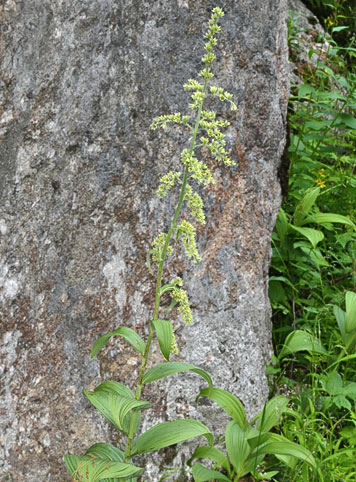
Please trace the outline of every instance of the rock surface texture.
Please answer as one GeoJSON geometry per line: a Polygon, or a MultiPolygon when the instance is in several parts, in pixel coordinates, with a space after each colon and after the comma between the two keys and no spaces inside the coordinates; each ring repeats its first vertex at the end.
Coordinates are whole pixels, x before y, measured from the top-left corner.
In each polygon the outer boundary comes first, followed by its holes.
{"type": "MultiPolygon", "coordinates": [[[[92,342],[100,335],[123,324],[133,327],[144,337],[153,307],[153,279],[145,267],[146,252],[152,240],[171,218],[174,196],[162,202],[153,194],[161,175],[178,165],[180,152],[187,144],[182,131],[150,131],[149,126],[153,116],[180,111],[186,113],[189,100],[181,85],[200,71],[204,42],[203,37],[212,7],[219,3],[225,9],[214,80],[233,94],[239,110],[232,113],[221,103],[214,107],[232,122],[226,133],[229,153],[238,165],[232,169],[214,166],[216,185],[201,193],[206,205],[207,226],[198,233],[202,262],[193,268],[183,255],[172,262],[169,275],[182,274],[191,300],[195,322],[188,328],[175,320],[181,360],[195,364],[210,372],[216,385],[230,390],[242,399],[250,416],[262,407],[268,393],[264,367],[271,351],[271,328],[267,284],[271,234],[280,204],[278,170],[284,146],[288,82],[285,0],[227,0],[221,3],[202,0],[179,0],[147,2],[136,0],[6,0],[0,2],[2,64],[0,86],[0,340],[1,397],[0,402],[0,481],[70,482],[63,464],[63,454],[69,452],[79,454],[96,441],[114,441],[115,434],[81,394],[83,388],[92,389],[104,380],[115,379],[131,385],[138,375],[139,360],[125,342],[116,339],[91,363],[88,357],[92,342]]],[[[147,387],[143,396],[153,402],[154,409],[147,412],[146,427],[160,420],[192,416],[213,427],[218,411],[214,405],[193,404],[202,382],[197,376],[182,375],[147,387]]],[[[162,360],[154,346],[152,363],[162,360]]],[[[153,468],[148,480],[159,480],[153,468]]],[[[175,454],[166,454],[165,464],[175,454]]]]}

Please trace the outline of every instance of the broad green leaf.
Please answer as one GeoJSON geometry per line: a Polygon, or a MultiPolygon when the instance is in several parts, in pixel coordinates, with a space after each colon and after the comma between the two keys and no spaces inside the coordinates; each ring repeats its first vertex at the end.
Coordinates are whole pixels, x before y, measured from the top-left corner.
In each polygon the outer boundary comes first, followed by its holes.
{"type": "Polygon", "coordinates": [[[276,228],[280,242],[283,243],[284,239],[288,232],[288,222],[287,217],[285,211],[281,208],[278,214],[277,220],[276,223],[276,228]]]}
{"type": "Polygon", "coordinates": [[[269,441],[263,445],[258,447],[255,451],[259,454],[285,455],[295,457],[306,462],[315,468],[316,466],[315,460],[309,450],[304,447],[300,445],[290,441],[284,437],[277,434],[271,434],[269,441]]]}
{"type": "Polygon", "coordinates": [[[348,291],[346,294],[345,298],[346,302],[346,333],[350,333],[356,330],[356,293],[354,292],[348,291]]]}
{"type": "Polygon", "coordinates": [[[246,423],[246,416],[244,408],[242,404],[239,399],[229,392],[219,388],[214,388],[209,389],[209,388],[202,389],[198,396],[197,400],[202,396],[209,398],[214,401],[235,421],[240,425],[240,427],[244,428],[246,423]]]}
{"type": "Polygon", "coordinates": [[[308,121],[305,123],[305,127],[314,130],[321,130],[328,126],[330,124],[326,121],[322,121],[312,120],[313,121],[308,121]]]}
{"type": "Polygon", "coordinates": [[[343,388],[343,394],[346,396],[351,398],[355,400],[356,398],[356,382],[345,382],[345,384],[343,388]]]}
{"type": "Polygon", "coordinates": [[[131,455],[145,453],[154,451],[203,435],[211,446],[214,442],[213,435],[207,427],[198,421],[187,419],[168,422],[164,422],[153,427],[142,434],[134,441],[132,446],[131,455]]]}
{"type": "Polygon", "coordinates": [[[223,468],[228,472],[230,471],[230,465],[227,456],[217,448],[205,446],[201,446],[196,448],[191,458],[187,462],[188,466],[191,466],[194,459],[202,458],[206,458],[212,461],[219,466],[223,468]]]}
{"type": "Polygon", "coordinates": [[[64,458],[67,468],[75,482],[98,482],[107,479],[113,479],[118,478],[121,480],[130,478],[139,475],[143,472],[142,468],[121,462],[113,461],[108,458],[102,458],[91,454],[87,456],[79,456],[65,455],[64,458]]]}
{"type": "Polygon", "coordinates": [[[341,394],[333,397],[333,399],[332,399],[335,405],[339,408],[344,408],[349,411],[352,407],[351,404],[343,394],[341,394]]]}
{"type": "Polygon", "coordinates": [[[335,124],[335,125],[339,125],[342,124],[346,126],[351,129],[356,129],[356,118],[349,114],[344,113],[340,113],[338,118],[335,124]]]}
{"type": "MultiPolygon", "coordinates": [[[[112,445],[105,443],[97,443],[92,446],[86,451],[85,455],[98,457],[102,459],[107,459],[111,461],[124,462],[124,452],[118,448],[112,445]]],[[[106,478],[101,481],[103,482],[119,482],[123,479],[115,478],[106,478]]],[[[137,480],[136,478],[130,478],[129,480],[133,482],[137,480]]]]}
{"type": "Polygon", "coordinates": [[[165,320],[154,320],[152,323],[156,331],[157,336],[160,348],[163,355],[167,360],[169,360],[172,344],[173,330],[171,321],[165,320]]]}
{"type": "Polygon", "coordinates": [[[307,96],[309,94],[314,94],[315,92],[315,88],[310,85],[306,84],[303,84],[299,86],[298,91],[298,98],[300,99],[307,96]]]}
{"type": "Polygon", "coordinates": [[[347,339],[346,334],[346,314],[342,309],[335,305],[333,307],[333,311],[337,321],[339,328],[340,333],[343,341],[346,344],[347,339]]]}
{"type": "Polygon", "coordinates": [[[230,462],[231,462],[236,472],[239,476],[242,474],[244,466],[248,457],[250,453],[251,449],[245,437],[245,432],[237,422],[233,421],[228,424],[226,429],[225,438],[226,446],[230,462]]]}
{"type": "Polygon", "coordinates": [[[110,338],[115,335],[118,335],[124,338],[142,355],[144,355],[145,348],[145,344],[142,339],[135,331],[130,328],[126,327],[121,327],[116,330],[112,332],[106,334],[96,340],[94,344],[90,355],[90,359],[94,358],[96,354],[100,351],[110,338]]]}
{"type": "Polygon", "coordinates": [[[309,240],[313,247],[314,248],[316,248],[317,244],[324,239],[324,235],[321,231],[310,228],[304,228],[292,225],[290,225],[291,228],[296,231],[309,240]]]}
{"type": "Polygon", "coordinates": [[[324,258],[319,249],[315,248],[311,248],[307,247],[299,246],[303,252],[304,253],[308,256],[314,264],[318,267],[326,266],[326,267],[330,266],[326,259],[324,258]]]}
{"type": "Polygon", "coordinates": [[[350,226],[354,229],[356,230],[356,225],[348,218],[342,215],[331,213],[316,213],[304,219],[301,224],[304,225],[304,224],[313,223],[323,224],[332,223],[338,223],[345,224],[350,226]]]}
{"type": "Polygon", "coordinates": [[[134,400],[122,397],[114,393],[110,393],[108,397],[109,406],[110,412],[116,425],[120,430],[125,432],[125,420],[126,416],[133,410],[141,410],[146,409],[151,407],[151,404],[147,402],[134,400]]]}
{"type": "Polygon", "coordinates": [[[312,353],[318,353],[323,355],[327,355],[327,352],[318,339],[311,334],[305,331],[301,330],[295,330],[287,336],[285,343],[279,355],[280,359],[287,355],[301,351],[308,351],[312,353]]]}
{"type": "Polygon", "coordinates": [[[320,193],[320,187],[316,187],[310,189],[306,191],[303,197],[299,203],[296,207],[294,214],[294,224],[297,226],[301,225],[303,220],[313,206],[316,200],[320,193]]]}
{"type": "Polygon", "coordinates": [[[185,363],[179,362],[166,362],[157,365],[151,369],[146,372],[143,378],[143,382],[144,384],[169,376],[181,372],[189,370],[201,376],[206,380],[210,387],[212,387],[212,382],[211,378],[208,373],[201,369],[193,365],[185,363]]]}
{"type": "Polygon", "coordinates": [[[337,395],[342,393],[343,389],[343,382],[341,377],[339,373],[335,372],[334,372],[326,379],[325,390],[331,395],[337,395]]]}
{"type": "MultiPolygon", "coordinates": [[[[105,418],[117,428],[127,433],[129,428],[131,416],[127,413],[127,408],[131,405],[127,404],[131,401],[135,402],[133,392],[122,384],[112,381],[101,383],[94,391],[89,391],[83,390],[83,392],[86,397],[105,418]],[[126,411],[126,415],[119,421],[117,418],[117,414],[112,411],[117,409],[117,404],[120,404],[120,399],[127,403],[123,405],[121,410],[126,411]],[[115,402],[115,397],[119,398],[115,402]]],[[[137,416],[135,430],[137,430],[141,418],[137,416]]],[[[136,409],[140,409],[139,406],[133,406],[128,410],[136,409]]],[[[141,407],[146,408],[149,406],[144,402],[146,405],[141,407]]]]}
{"type": "Polygon", "coordinates": [[[202,482],[214,480],[221,480],[229,482],[232,480],[219,472],[215,471],[216,470],[207,469],[200,464],[197,463],[193,465],[192,469],[193,477],[195,482],[202,482]]]}
{"type": "Polygon", "coordinates": [[[256,425],[257,430],[264,432],[268,432],[275,426],[280,422],[281,416],[286,410],[288,405],[289,401],[286,397],[282,396],[276,396],[268,401],[265,406],[263,410],[254,418],[254,420],[258,418],[257,427],[256,425]]]}

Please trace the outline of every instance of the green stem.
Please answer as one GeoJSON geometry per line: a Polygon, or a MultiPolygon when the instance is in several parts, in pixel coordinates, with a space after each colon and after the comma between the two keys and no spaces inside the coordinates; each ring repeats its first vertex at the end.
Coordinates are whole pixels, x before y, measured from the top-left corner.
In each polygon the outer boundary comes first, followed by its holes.
{"type": "MultiPolygon", "coordinates": [[[[183,180],[177,205],[165,242],[162,249],[162,256],[158,268],[158,272],[156,286],[155,303],[153,316],[153,320],[157,319],[159,311],[161,294],[161,289],[163,270],[168,248],[173,232],[176,228],[177,222],[185,196],[189,171],[186,165],[184,172],[183,180]]],[[[138,381],[135,397],[136,400],[140,400],[140,398],[143,386],[143,379],[145,372],[149,354],[154,332],[154,328],[151,322],[150,326],[150,330],[146,344],[138,381]]],[[[195,144],[200,122],[201,114],[206,93],[208,80],[206,76],[204,80],[203,93],[204,97],[198,109],[195,125],[193,132],[189,150],[189,154],[191,155],[196,147],[195,144]]],[[[131,457],[131,448],[137,417],[137,411],[132,411],[131,420],[125,449],[124,462],[128,464],[131,457]]],[[[207,67],[207,72],[209,72],[209,67],[207,67]]]]}

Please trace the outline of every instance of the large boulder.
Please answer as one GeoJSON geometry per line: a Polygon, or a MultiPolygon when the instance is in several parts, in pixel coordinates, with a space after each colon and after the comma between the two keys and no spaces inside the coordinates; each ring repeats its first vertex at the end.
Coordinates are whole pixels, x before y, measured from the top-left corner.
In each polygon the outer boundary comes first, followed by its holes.
{"type": "MultiPolygon", "coordinates": [[[[159,132],[148,129],[153,116],[187,110],[189,99],[181,85],[200,71],[206,25],[210,16],[211,2],[178,0],[149,2],[134,0],[5,0],[0,6],[2,29],[2,72],[0,95],[0,318],[1,430],[0,441],[1,481],[70,481],[63,465],[63,453],[82,453],[92,442],[115,440],[115,435],[80,392],[112,378],[132,386],[138,377],[139,361],[134,350],[116,338],[94,361],[89,361],[90,346],[98,336],[121,325],[132,326],[144,337],[153,309],[154,282],[145,265],[146,253],[154,236],[169,222],[175,200],[174,195],[162,202],[154,193],[161,175],[178,165],[185,138],[180,130],[159,132]]],[[[236,162],[234,169],[213,166],[217,183],[201,193],[206,202],[207,225],[198,234],[202,263],[192,267],[182,254],[170,264],[170,275],[182,274],[193,307],[194,324],[186,328],[175,320],[180,355],[176,358],[206,368],[217,386],[228,389],[241,398],[250,417],[260,409],[269,394],[264,370],[271,351],[271,327],[267,285],[271,235],[280,203],[280,184],[278,173],[284,147],[288,88],[286,22],[286,0],[226,0],[214,80],[233,94],[239,110],[232,113],[221,103],[215,109],[231,122],[226,138],[229,153],[236,162]]],[[[184,375],[148,387],[142,395],[153,402],[154,409],[146,415],[145,427],[159,420],[192,416],[213,427],[218,414],[215,405],[193,405],[201,384],[199,377],[184,375]]],[[[153,347],[151,364],[161,360],[157,347],[153,347]]]]}

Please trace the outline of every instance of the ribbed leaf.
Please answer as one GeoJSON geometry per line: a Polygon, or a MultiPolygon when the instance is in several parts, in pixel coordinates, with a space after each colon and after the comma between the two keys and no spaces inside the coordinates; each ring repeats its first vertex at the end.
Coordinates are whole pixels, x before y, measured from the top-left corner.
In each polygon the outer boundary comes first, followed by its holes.
{"type": "Polygon", "coordinates": [[[145,344],[142,339],[135,331],[128,327],[121,327],[116,330],[112,332],[106,334],[96,340],[94,344],[90,355],[90,359],[94,358],[96,355],[103,347],[112,336],[118,335],[124,338],[142,355],[144,355],[145,348],[145,344]]]}
{"type": "Polygon", "coordinates": [[[347,339],[346,334],[346,314],[342,309],[335,305],[333,307],[333,311],[337,321],[339,328],[340,333],[343,341],[346,344],[347,339]]]}
{"type": "Polygon", "coordinates": [[[277,434],[270,434],[269,440],[263,445],[258,447],[256,451],[260,454],[286,455],[295,457],[308,463],[314,467],[316,466],[314,457],[312,455],[309,450],[302,446],[290,441],[284,437],[277,434]]]}
{"type": "Polygon", "coordinates": [[[121,480],[136,476],[142,473],[144,469],[122,462],[112,461],[108,458],[101,458],[94,455],[86,456],[79,456],[65,455],[64,459],[69,472],[75,482],[98,482],[107,479],[113,479],[118,478],[121,480]]]}
{"type": "Polygon", "coordinates": [[[276,396],[268,401],[265,406],[263,410],[254,418],[258,420],[256,428],[262,432],[270,432],[271,428],[277,425],[280,421],[281,415],[286,411],[289,401],[286,397],[282,396],[276,396]]]}
{"type": "Polygon", "coordinates": [[[188,370],[197,374],[201,376],[206,380],[210,387],[212,387],[212,382],[211,378],[208,373],[201,369],[193,365],[185,363],[179,362],[166,362],[157,365],[151,369],[147,371],[143,378],[143,382],[144,384],[169,376],[181,372],[188,370]]]}
{"type": "Polygon", "coordinates": [[[304,228],[292,225],[290,225],[291,228],[296,231],[300,234],[308,239],[314,248],[316,248],[317,244],[324,239],[324,235],[321,231],[310,228],[304,228]]]}
{"type": "Polygon", "coordinates": [[[214,470],[207,469],[200,464],[197,463],[193,465],[192,469],[193,477],[195,482],[202,482],[214,480],[221,480],[231,482],[231,479],[220,473],[214,470]]]}
{"type": "MultiPolygon", "coordinates": [[[[85,455],[97,457],[103,459],[107,459],[111,461],[124,462],[124,452],[112,445],[105,443],[97,443],[92,446],[86,451],[85,455]]],[[[106,478],[101,480],[103,482],[119,482],[123,479],[115,478],[106,478]]],[[[136,478],[129,480],[136,481],[136,478]]]]}
{"type": "Polygon", "coordinates": [[[314,204],[317,198],[320,193],[320,187],[316,187],[312,188],[306,192],[301,200],[297,206],[294,213],[294,224],[299,226],[314,204]]]}
{"type": "MultiPolygon", "coordinates": [[[[87,398],[104,417],[117,428],[127,434],[129,428],[131,416],[127,411],[128,407],[133,407],[128,410],[140,409],[140,406],[135,404],[134,395],[132,391],[120,383],[112,381],[101,383],[93,392],[84,390],[82,391],[87,398]],[[117,418],[120,417],[116,411],[119,405],[122,405],[121,414],[126,411],[126,415],[119,419],[117,418]],[[134,402],[134,404],[130,406],[129,402],[134,402]],[[114,400],[116,396],[118,400],[114,400]]],[[[137,430],[141,418],[137,416],[135,430],[137,430]]],[[[142,402],[145,404],[141,408],[148,408],[149,404],[142,402]]]]}
{"type": "Polygon", "coordinates": [[[167,361],[169,360],[172,344],[173,330],[171,321],[165,320],[154,320],[152,323],[156,331],[157,336],[160,348],[163,355],[167,361]]]}
{"type": "Polygon", "coordinates": [[[108,397],[109,408],[115,424],[121,431],[125,431],[126,425],[125,427],[126,416],[130,411],[135,410],[141,410],[146,409],[151,407],[151,404],[147,402],[128,399],[120,396],[116,394],[110,393],[108,397]]]}
{"type": "Polygon", "coordinates": [[[279,355],[279,358],[282,358],[287,355],[301,351],[308,351],[312,353],[317,353],[327,355],[327,352],[318,339],[311,334],[302,330],[295,330],[286,337],[285,343],[279,355]]]}
{"type": "Polygon", "coordinates": [[[219,466],[223,468],[228,472],[230,471],[230,465],[227,456],[222,452],[218,449],[214,447],[202,446],[196,448],[191,458],[187,462],[188,465],[191,466],[194,459],[199,459],[206,458],[212,461],[219,466]]]}
{"type": "Polygon", "coordinates": [[[186,419],[168,422],[164,422],[153,427],[142,434],[133,442],[131,453],[132,455],[150,452],[182,442],[198,436],[205,436],[211,446],[214,440],[212,434],[208,428],[198,421],[186,419]]]}
{"type": "Polygon", "coordinates": [[[239,399],[232,394],[225,390],[214,387],[210,389],[205,388],[198,394],[197,400],[202,396],[209,398],[214,401],[234,420],[243,428],[245,427],[246,417],[245,411],[243,406],[239,399]]]}
{"type": "Polygon", "coordinates": [[[346,302],[346,332],[349,333],[355,331],[356,327],[356,293],[349,291],[346,294],[345,298],[346,302]]]}
{"type": "Polygon", "coordinates": [[[305,218],[301,224],[306,224],[314,222],[315,223],[322,224],[335,223],[339,223],[348,225],[352,227],[356,230],[356,225],[348,218],[342,215],[331,213],[316,213],[311,216],[305,218]]]}
{"type": "Polygon", "coordinates": [[[251,449],[245,437],[245,432],[237,422],[233,421],[227,425],[225,436],[226,447],[228,452],[229,459],[234,467],[235,471],[239,476],[242,474],[244,466],[248,457],[250,453],[251,449]]]}
{"type": "Polygon", "coordinates": [[[276,228],[280,242],[283,243],[284,239],[288,232],[288,222],[287,217],[285,211],[281,208],[278,215],[276,223],[276,228]]]}

